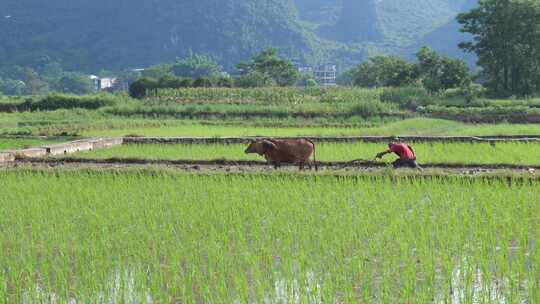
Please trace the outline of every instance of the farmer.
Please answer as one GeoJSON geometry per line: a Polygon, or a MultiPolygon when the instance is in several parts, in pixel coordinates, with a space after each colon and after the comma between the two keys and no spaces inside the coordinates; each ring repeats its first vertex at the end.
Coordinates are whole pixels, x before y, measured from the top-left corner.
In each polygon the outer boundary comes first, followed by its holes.
{"type": "Polygon", "coordinates": [[[388,144],[388,150],[381,152],[376,155],[376,158],[381,158],[385,155],[390,153],[394,153],[398,155],[399,159],[395,160],[392,164],[394,168],[407,167],[413,168],[422,169],[417,163],[415,154],[413,149],[409,145],[402,143],[397,142],[393,142],[388,144]]]}

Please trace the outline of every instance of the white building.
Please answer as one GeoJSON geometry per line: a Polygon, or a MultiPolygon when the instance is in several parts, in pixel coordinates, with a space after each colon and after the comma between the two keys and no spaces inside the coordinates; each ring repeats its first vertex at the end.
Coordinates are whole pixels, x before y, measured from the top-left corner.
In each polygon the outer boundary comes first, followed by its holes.
{"type": "Polygon", "coordinates": [[[313,74],[315,79],[319,85],[324,86],[336,86],[337,70],[337,69],[336,65],[324,65],[315,69],[313,74]]]}
{"type": "Polygon", "coordinates": [[[89,78],[93,81],[95,90],[100,91],[98,90],[103,90],[111,88],[116,84],[117,78],[113,78],[107,77],[101,78],[95,75],[90,75],[89,78]]]}

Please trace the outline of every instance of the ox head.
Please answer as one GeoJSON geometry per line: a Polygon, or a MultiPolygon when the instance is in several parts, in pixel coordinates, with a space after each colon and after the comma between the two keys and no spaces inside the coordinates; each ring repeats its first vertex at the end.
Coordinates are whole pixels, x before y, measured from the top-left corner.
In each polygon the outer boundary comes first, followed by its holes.
{"type": "Polygon", "coordinates": [[[245,151],[246,154],[255,153],[259,154],[260,155],[264,155],[267,151],[277,149],[277,146],[272,142],[268,140],[258,140],[256,141],[252,141],[245,151]]]}

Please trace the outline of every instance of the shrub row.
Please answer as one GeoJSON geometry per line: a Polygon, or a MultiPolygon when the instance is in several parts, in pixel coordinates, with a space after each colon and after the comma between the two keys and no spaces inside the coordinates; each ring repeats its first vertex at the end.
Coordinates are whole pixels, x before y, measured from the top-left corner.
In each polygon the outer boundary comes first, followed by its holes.
{"type": "Polygon", "coordinates": [[[115,101],[113,97],[108,95],[101,95],[83,96],[63,94],[56,94],[56,93],[41,97],[34,97],[28,98],[23,101],[11,103],[0,103],[0,112],[11,112],[34,111],[52,111],[60,109],[70,109],[79,108],[93,110],[107,106],[111,106],[115,104],[115,101]]]}

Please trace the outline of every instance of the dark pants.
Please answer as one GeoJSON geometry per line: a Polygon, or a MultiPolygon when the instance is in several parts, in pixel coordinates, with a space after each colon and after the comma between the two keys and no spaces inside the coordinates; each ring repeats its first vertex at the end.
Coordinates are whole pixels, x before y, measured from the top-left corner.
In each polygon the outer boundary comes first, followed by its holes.
{"type": "Polygon", "coordinates": [[[396,168],[408,167],[411,168],[422,169],[415,160],[404,160],[398,159],[392,163],[393,167],[396,168]]]}

